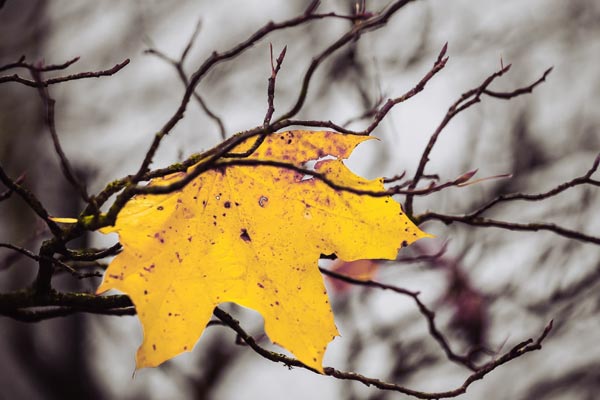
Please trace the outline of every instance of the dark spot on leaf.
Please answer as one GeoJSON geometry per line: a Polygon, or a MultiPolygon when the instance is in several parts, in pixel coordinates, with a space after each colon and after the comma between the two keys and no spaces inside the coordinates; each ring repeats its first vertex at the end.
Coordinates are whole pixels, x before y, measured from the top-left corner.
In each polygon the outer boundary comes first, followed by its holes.
{"type": "Polygon", "coordinates": [[[177,199],[177,203],[181,204],[183,202],[182,199],[178,198],[180,199],[177,199]]]}
{"type": "Polygon", "coordinates": [[[169,311],[168,316],[172,316],[172,313],[170,312],[169,311]]]}
{"type": "Polygon", "coordinates": [[[163,206],[159,206],[158,205],[157,210],[160,211],[164,210],[164,207],[163,206]]]}
{"type": "Polygon", "coordinates": [[[241,231],[240,238],[245,241],[247,242],[251,242],[251,238],[248,233],[246,229],[244,227],[241,231]]]}
{"type": "Polygon", "coordinates": [[[152,347],[155,352],[156,350],[156,345],[154,344],[152,344],[152,347]]]}
{"type": "Polygon", "coordinates": [[[230,208],[231,207],[231,203],[228,201],[227,200],[224,204],[225,209],[226,208],[230,208]]]}
{"type": "Polygon", "coordinates": [[[265,196],[260,196],[259,200],[258,201],[259,206],[264,208],[268,202],[270,200],[265,196]]]}
{"type": "Polygon", "coordinates": [[[148,293],[148,291],[146,290],[144,290],[144,295],[147,295],[148,293]]]}
{"type": "Polygon", "coordinates": [[[406,247],[408,245],[407,241],[402,241],[401,246],[402,247],[406,247]]]}
{"type": "Polygon", "coordinates": [[[193,237],[194,236],[190,236],[186,239],[190,242],[191,242],[193,237]]]}
{"type": "Polygon", "coordinates": [[[226,215],[226,213],[223,213],[222,216],[225,217],[226,215]]]}
{"type": "Polygon", "coordinates": [[[143,267],[144,270],[150,273],[151,272],[152,272],[155,267],[155,264],[152,264],[147,267],[143,267]]]}
{"type": "Polygon", "coordinates": [[[186,347],[185,345],[183,348],[184,351],[188,349],[187,345],[186,347]]]}
{"type": "Polygon", "coordinates": [[[264,289],[264,285],[259,282],[258,281],[257,285],[259,288],[264,289]]]}
{"type": "Polygon", "coordinates": [[[237,206],[239,206],[241,205],[237,202],[235,202],[236,207],[237,206]]]}
{"type": "Polygon", "coordinates": [[[179,263],[180,263],[184,260],[179,256],[181,255],[177,252],[175,252],[176,257],[179,263]]]}

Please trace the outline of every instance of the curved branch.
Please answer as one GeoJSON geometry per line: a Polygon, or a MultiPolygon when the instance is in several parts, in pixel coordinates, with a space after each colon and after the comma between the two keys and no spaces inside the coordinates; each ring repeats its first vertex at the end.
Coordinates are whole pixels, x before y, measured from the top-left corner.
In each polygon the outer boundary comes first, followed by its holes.
{"type": "MultiPolygon", "coordinates": [[[[369,386],[373,386],[379,389],[397,392],[421,399],[436,399],[456,397],[466,392],[469,386],[475,382],[482,379],[488,374],[499,366],[520,357],[529,352],[541,349],[542,343],[552,329],[552,320],[536,340],[529,339],[516,345],[510,350],[495,360],[488,362],[470,375],[461,386],[453,390],[442,392],[426,392],[413,390],[396,384],[382,381],[378,379],[367,377],[357,373],[340,371],[331,367],[324,367],[324,374],[339,379],[357,381],[369,386]]],[[[232,316],[217,307],[214,311],[215,316],[237,333],[238,337],[260,355],[265,358],[275,362],[280,362],[289,367],[300,367],[318,373],[318,372],[302,363],[297,359],[267,350],[257,344],[253,337],[248,334],[232,316]]]]}

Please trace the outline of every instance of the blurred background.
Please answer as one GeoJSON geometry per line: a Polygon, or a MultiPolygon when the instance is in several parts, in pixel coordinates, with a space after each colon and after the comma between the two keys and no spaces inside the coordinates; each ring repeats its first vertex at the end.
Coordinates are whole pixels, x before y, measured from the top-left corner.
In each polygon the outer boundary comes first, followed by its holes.
{"type": "MultiPolygon", "coordinates": [[[[452,102],[503,65],[513,64],[510,73],[493,83],[494,90],[510,90],[534,82],[549,66],[555,66],[547,81],[529,95],[506,101],[489,98],[454,119],[441,136],[426,170],[446,181],[478,167],[480,177],[508,173],[514,177],[446,191],[415,201],[415,212],[465,213],[501,193],[545,191],[586,172],[600,150],[600,2],[592,0],[421,1],[406,5],[384,28],[366,34],[357,42],[330,57],[317,71],[300,118],[346,122],[374,106],[380,98],[396,97],[414,86],[432,65],[445,42],[449,44],[447,67],[415,98],[394,108],[374,133],[382,141],[363,144],[347,163],[355,172],[369,177],[413,174],[424,146],[452,102]]],[[[116,76],[70,82],[49,87],[56,102],[56,126],[65,151],[92,194],[111,181],[136,171],[154,135],[178,107],[184,89],[173,66],[144,50],[151,48],[178,59],[199,21],[202,29],[183,67],[190,74],[212,51],[229,49],[269,21],[280,21],[302,13],[309,2],[268,0],[80,2],[7,0],[0,9],[0,66],[26,55],[28,62],[61,63],[80,55],[81,59],[67,73],[107,69],[129,57],[132,62],[116,76]]],[[[595,399],[600,389],[600,296],[600,247],[544,232],[526,233],[429,222],[422,227],[438,237],[403,250],[406,257],[437,253],[447,240],[445,253],[431,262],[382,264],[375,275],[381,281],[421,292],[425,302],[437,312],[437,321],[459,354],[478,344],[500,353],[526,338],[537,336],[551,318],[556,326],[543,349],[506,364],[469,388],[463,399],[595,399]]],[[[134,354],[141,340],[141,329],[136,317],[77,315],[30,324],[0,317],[0,399],[87,399],[282,399],[389,399],[403,396],[275,364],[236,344],[234,334],[224,327],[209,327],[193,353],[182,355],[156,368],[134,372],[134,354]]],[[[329,346],[324,364],[427,391],[449,390],[461,385],[469,371],[447,360],[411,299],[374,289],[337,287],[327,280],[341,337],[329,346]]],[[[262,123],[266,109],[266,91],[270,68],[269,42],[277,54],[287,44],[287,54],[277,81],[275,115],[288,109],[296,99],[301,79],[313,56],[350,28],[350,21],[329,18],[272,34],[236,59],[215,67],[197,88],[211,110],[222,119],[226,136],[262,123]]],[[[36,193],[53,215],[76,216],[82,207],[78,196],[64,179],[44,123],[42,103],[34,89],[11,83],[0,85],[0,165],[12,176],[26,175],[25,185],[36,193]]],[[[581,186],[542,202],[512,203],[494,209],[493,218],[517,222],[538,221],[552,222],[596,236],[600,235],[599,189],[581,186]]],[[[193,101],[184,118],[164,141],[153,165],[161,168],[221,142],[220,127],[193,101]]],[[[0,204],[0,239],[36,251],[48,233],[24,204],[15,196],[0,204]]],[[[4,292],[28,286],[36,275],[36,263],[0,248],[0,290],[4,292]]],[[[95,291],[100,279],[77,280],[67,275],[53,279],[58,289],[95,291]]],[[[262,319],[251,310],[229,308],[257,338],[262,335],[262,319]]],[[[356,1],[324,0],[319,10],[352,13],[356,1]]],[[[112,245],[116,238],[93,233],[78,245],[112,245]]],[[[380,10],[388,1],[366,1],[367,10],[380,10]]],[[[349,127],[364,129],[369,122],[361,119],[349,127]]]]}

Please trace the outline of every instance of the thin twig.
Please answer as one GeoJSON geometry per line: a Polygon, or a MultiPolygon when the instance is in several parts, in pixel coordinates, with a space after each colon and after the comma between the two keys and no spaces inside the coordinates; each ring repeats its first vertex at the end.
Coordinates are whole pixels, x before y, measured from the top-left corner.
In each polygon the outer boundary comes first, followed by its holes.
{"type": "Polygon", "coordinates": [[[129,64],[130,60],[126,58],[126,60],[109,69],[105,70],[89,72],[84,72],[61,77],[47,79],[40,82],[37,82],[33,80],[26,79],[16,74],[7,76],[0,76],[0,84],[8,82],[13,82],[22,84],[30,87],[37,88],[41,86],[46,87],[50,85],[71,81],[90,78],[97,78],[105,76],[112,76],[129,64]]]}
{"type": "Polygon", "coordinates": [[[287,46],[284,47],[274,64],[273,55],[273,51],[272,44],[270,44],[271,75],[268,80],[267,98],[268,102],[268,107],[263,123],[265,129],[269,126],[273,114],[275,110],[274,102],[275,94],[275,88],[276,78],[279,71],[283,62],[286,52],[287,46]]]}
{"type": "MultiPolygon", "coordinates": [[[[9,188],[5,191],[0,193],[0,201],[6,200],[10,198],[14,190],[10,188],[9,188]]],[[[15,183],[19,185],[25,180],[25,174],[23,173],[13,181],[15,183]]]]}
{"type": "MultiPolygon", "coordinates": [[[[506,73],[510,70],[511,65],[507,65],[489,76],[476,88],[463,93],[457,101],[451,105],[441,122],[431,136],[422,154],[416,171],[409,189],[413,189],[416,187],[423,175],[431,153],[441,133],[451,120],[457,115],[471,106],[480,102],[482,94],[487,94],[488,87],[493,81],[506,73]]],[[[525,93],[529,93],[540,83],[545,80],[546,76],[552,70],[550,69],[544,72],[543,76],[532,84],[514,91],[506,93],[506,98],[515,97],[525,93]]],[[[413,195],[407,195],[404,206],[408,215],[413,215],[413,195]]],[[[497,94],[500,92],[493,92],[497,94]]]]}

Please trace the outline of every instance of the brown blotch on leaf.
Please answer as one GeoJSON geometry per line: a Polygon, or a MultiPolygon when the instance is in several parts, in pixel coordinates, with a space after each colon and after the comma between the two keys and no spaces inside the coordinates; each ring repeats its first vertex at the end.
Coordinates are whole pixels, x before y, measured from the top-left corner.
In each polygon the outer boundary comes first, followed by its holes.
{"type": "Polygon", "coordinates": [[[147,267],[143,267],[144,270],[150,273],[151,272],[152,272],[155,267],[155,264],[152,264],[147,267]]]}
{"type": "Polygon", "coordinates": [[[247,242],[251,242],[251,238],[248,233],[246,229],[244,227],[241,231],[240,238],[245,241],[247,242]]]}
{"type": "Polygon", "coordinates": [[[158,232],[154,234],[154,238],[155,238],[161,242],[159,243],[164,243],[165,241],[163,237],[162,237],[160,233],[159,234],[158,232]]]}

